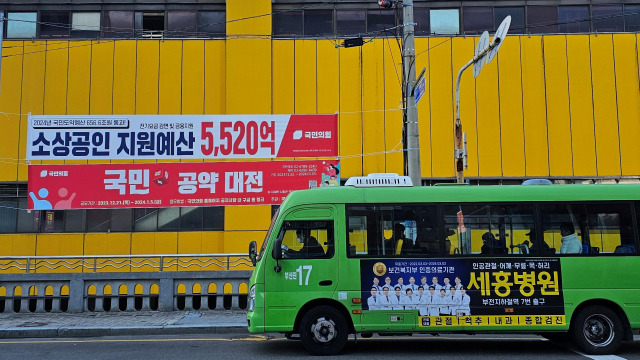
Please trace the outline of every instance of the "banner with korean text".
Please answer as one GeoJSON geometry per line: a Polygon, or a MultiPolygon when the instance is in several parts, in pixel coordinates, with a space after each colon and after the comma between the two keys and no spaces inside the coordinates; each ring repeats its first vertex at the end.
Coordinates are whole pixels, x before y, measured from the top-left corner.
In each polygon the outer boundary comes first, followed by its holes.
{"type": "Polygon", "coordinates": [[[151,207],[173,207],[280,204],[290,191],[326,186],[338,186],[340,182],[340,161],[318,160],[299,160],[293,161],[250,162],[194,162],[172,163],[63,165],[30,165],[28,172],[28,208],[37,210],[56,209],[130,208],[151,207]]]}
{"type": "Polygon", "coordinates": [[[27,140],[27,160],[115,159],[232,159],[302,157],[337,157],[338,140],[337,135],[337,115],[122,115],[99,115],[65,116],[39,115],[29,116],[27,140]]]}

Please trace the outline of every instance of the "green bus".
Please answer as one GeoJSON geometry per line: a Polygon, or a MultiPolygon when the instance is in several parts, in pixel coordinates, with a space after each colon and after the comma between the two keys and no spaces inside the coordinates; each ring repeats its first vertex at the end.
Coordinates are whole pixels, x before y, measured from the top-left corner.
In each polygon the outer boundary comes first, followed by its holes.
{"type": "Polygon", "coordinates": [[[632,341],[634,331],[640,328],[640,259],[637,255],[640,208],[640,185],[628,184],[467,186],[463,185],[412,187],[407,176],[371,176],[348,179],[346,186],[292,192],[278,208],[259,252],[254,241],[249,245],[249,254],[255,266],[250,282],[248,328],[251,333],[276,332],[298,336],[311,354],[326,355],[340,353],[351,333],[367,338],[375,334],[516,332],[538,334],[552,340],[571,341],[588,354],[608,354],[616,351],[623,341],[632,341]]]}

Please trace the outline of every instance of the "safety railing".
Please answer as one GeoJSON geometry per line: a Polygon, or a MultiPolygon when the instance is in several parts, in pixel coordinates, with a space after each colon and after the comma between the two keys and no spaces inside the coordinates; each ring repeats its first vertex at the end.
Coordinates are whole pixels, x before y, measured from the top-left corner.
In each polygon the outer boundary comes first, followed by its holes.
{"type": "Polygon", "coordinates": [[[250,271],[156,271],[154,272],[58,273],[4,274],[0,277],[0,313],[90,312],[126,312],[149,311],[203,310],[223,311],[228,310],[243,310],[247,308],[247,300],[250,271]]]}
{"type": "Polygon", "coordinates": [[[160,272],[167,271],[198,271],[235,270],[251,270],[251,263],[247,254],[233,253],[226,254],[138,254],[116,255],[83,255],[49,256],[16,256],[0,257],[0,273],[26,273],[73,272],[106,272],[115,271],[119,272],[156,271],[160,272]]]}

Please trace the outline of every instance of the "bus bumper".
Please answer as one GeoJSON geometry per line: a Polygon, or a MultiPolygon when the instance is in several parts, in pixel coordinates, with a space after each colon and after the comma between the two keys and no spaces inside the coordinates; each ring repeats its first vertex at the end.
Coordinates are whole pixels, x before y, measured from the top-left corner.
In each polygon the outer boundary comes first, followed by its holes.
{"type": "Polygon", "coordinates": [[[263,309],[255,309],[255,310],[247,313],[248,329],[250,333],[260,333],[264,332],[264,313],[263,309]]]}

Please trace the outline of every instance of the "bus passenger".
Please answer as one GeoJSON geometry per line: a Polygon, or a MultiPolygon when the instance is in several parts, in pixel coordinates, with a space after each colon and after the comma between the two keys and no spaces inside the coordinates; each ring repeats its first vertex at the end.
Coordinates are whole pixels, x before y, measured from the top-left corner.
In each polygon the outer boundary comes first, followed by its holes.
{"type": "Polygon", "coordinates": [[[310,230],[306,229],[297,229],[296,232],[298,242],[302,244],[302,248],[298,251],[287,248],[285,248],[285,254],[284,254],[286,258],[313,258],[322,257],[326,254],[324,250],[316,238],[310,235],[310,230]]]}
{"type": "Polygon", "coordinates": [[[562,243],[560,251],[561,254],[580,254],[582,251],[582,244],[575,233],[575,230],[573,224],[569,222],[561,223],[560,230],[562,236],[561,241],[562,243]]]}
{"type": "Polygon", "coordinates": [[[382,296],[379,296],[377,300],[377,309],[380,310],[391,310],[392,305],[391,298],[389,295],[389,289],[391,289],[387,286],[383,286],[383,291],[382,296]]]}
{"type": "Polygon", "coordinates": [[[457,316],[466,316],[470,315],[470,299],[469,295],[466,294],[466,290],[463,286],[460,289],[461,296],[460,301],[460,305],[457,309],[457,316]]]}
{"type": "Polygon", "coordinates": [[[371,287],[371,295],[368,299],[367,302],[369,310],[377,310],[378,308],[378,301],[377,297],[378,293],[378,289],[375,287],[371,287]]]}

